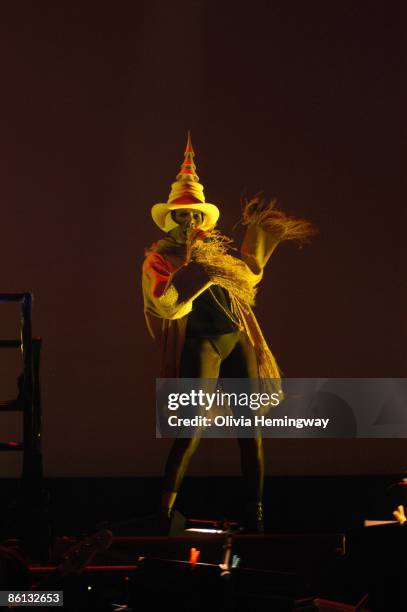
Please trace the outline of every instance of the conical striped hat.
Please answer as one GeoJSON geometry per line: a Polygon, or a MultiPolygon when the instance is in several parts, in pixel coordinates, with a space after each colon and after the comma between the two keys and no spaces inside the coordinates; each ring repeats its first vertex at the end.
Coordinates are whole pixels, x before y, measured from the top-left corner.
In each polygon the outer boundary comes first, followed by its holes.
{"type": "Polygon", "coordinates": [[[154,221],[163,231],[167,232],[176,227],[176,223],[172,218],[170,212],[174,210],[187,208],[191,209],[198,210],[204,213],[204,220],[201,229],[206,230],[215,226],[220,214],[218,207],[212,204],[206,203],[203,189],[203,185],[199,183],[199,179],[193,159],[195,155],[192,145],[190,132],[188,132],[187,144],[184,155],[184,160],[174,183],[172,183],[170,194],[167,203],[159,203],[154,205],[151,210],[152,217],[154,221]]]}

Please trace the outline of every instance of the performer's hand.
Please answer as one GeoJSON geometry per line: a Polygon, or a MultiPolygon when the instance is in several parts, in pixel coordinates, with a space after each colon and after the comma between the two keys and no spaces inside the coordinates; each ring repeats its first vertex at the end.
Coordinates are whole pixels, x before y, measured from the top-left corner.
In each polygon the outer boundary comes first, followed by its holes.
{"type": "Polygon", "coordinates": [[[197,246],[197,242],[204,240],[208,233],[198,228],[189,227],[186,232],[186,257],[184,265],[188,265],[192,258],[193,248],[197,246]]]}

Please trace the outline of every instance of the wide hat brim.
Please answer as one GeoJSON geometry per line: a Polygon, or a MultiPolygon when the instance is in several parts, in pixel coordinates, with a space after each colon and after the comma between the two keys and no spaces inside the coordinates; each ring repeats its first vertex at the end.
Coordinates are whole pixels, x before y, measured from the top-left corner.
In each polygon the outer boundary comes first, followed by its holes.
{"type": "Polygon", "coordinates": [[[200,229],[205,230],[212,229],[216,224],[220,214],[220,212],[217,206],[209,203],[180,203],[176,204],[162,203],[158,203],[153,206],[151,210],[151,214],[154,221],[161,230],[168,232],[178,226],[171,216],[171,211],[179,209],[191,209],[200,211],[204,213],[204,220],[200,229]]]}

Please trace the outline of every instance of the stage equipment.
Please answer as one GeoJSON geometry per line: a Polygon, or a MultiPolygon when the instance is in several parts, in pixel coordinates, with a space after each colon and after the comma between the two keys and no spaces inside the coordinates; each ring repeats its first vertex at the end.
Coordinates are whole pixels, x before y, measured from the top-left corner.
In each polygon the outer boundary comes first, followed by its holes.
{"type": "Polygon", "coordinates": [[[17,348],[21,349],[23,360],[23,371],[18,380],[18,395],[16,399],[0,401],[0,411],[19,411],[23,413],[23,442],[12,441],[0,443],[0,451],[20,451],[24,452],[23,459],[22,481],[24,490],[28,493],[26,501],[29,503],[40,489],[43,470],[42,465],[41,442],[41,411],[39,373],[39,364],[41,344],[41,339],[32,337],[31,311],[33,297],[31,293],[0,293],[0,303],[21,302],[21,321],[20,340],[0,340],[0,348],[4,349],[17,348]]]}
{"type": "Polygon", "coordinates": [[[51,535],[49,529],[49,524],[45,515],[48,501],[47,494],[42,488],[43,467],[41,441],[42,418],[39,368],[42,339],[32,337],[32,307],[33,295],[28,292],[23,293],[0,293],[0,303],[21,303],[20,322],[20,339],[0,339],[0,349],[20,349],[22,353],[23,371],[18,379],[18,396],[14,399],[0,401],[0,412],[21,412],[23,417],[23,441],[0,442],[0,451],[23,452],[23,463],[19,498],[10,507],[9,515],[3,529],[6,536],[10,536],[10,532],[15,530],[15,534],[22,538],[29,552],[47,558],[51,535]]]}

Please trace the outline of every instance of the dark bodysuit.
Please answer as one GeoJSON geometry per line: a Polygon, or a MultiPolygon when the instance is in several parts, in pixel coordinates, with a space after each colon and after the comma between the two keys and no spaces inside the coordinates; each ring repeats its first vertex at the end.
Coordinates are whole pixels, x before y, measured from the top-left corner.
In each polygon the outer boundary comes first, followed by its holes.
{"type": "MultiPolygon", "coordinates": [[[[247,335],[243,332],[233,320],[228,292],[218,285],[213,285],[194,300],[193,309],[188,317],[185,340],[181,361],[179,377],[186,378],[216,379],[220,377],[229,378],[258,378],[256,353],[247,335]]],[[[261,436],[257,435],[252,438],[238,438],[240,452],[242,473],[246,482],[246,489],[250,500],[262,500],[264,472],[264,462],[261,436]]],[[[198,430],[191,438],[179,438],[175,439],[167,460],[164,478],[164,491],[178,491],[188,465],[200,442],[200,435],[198,430]]]]}

